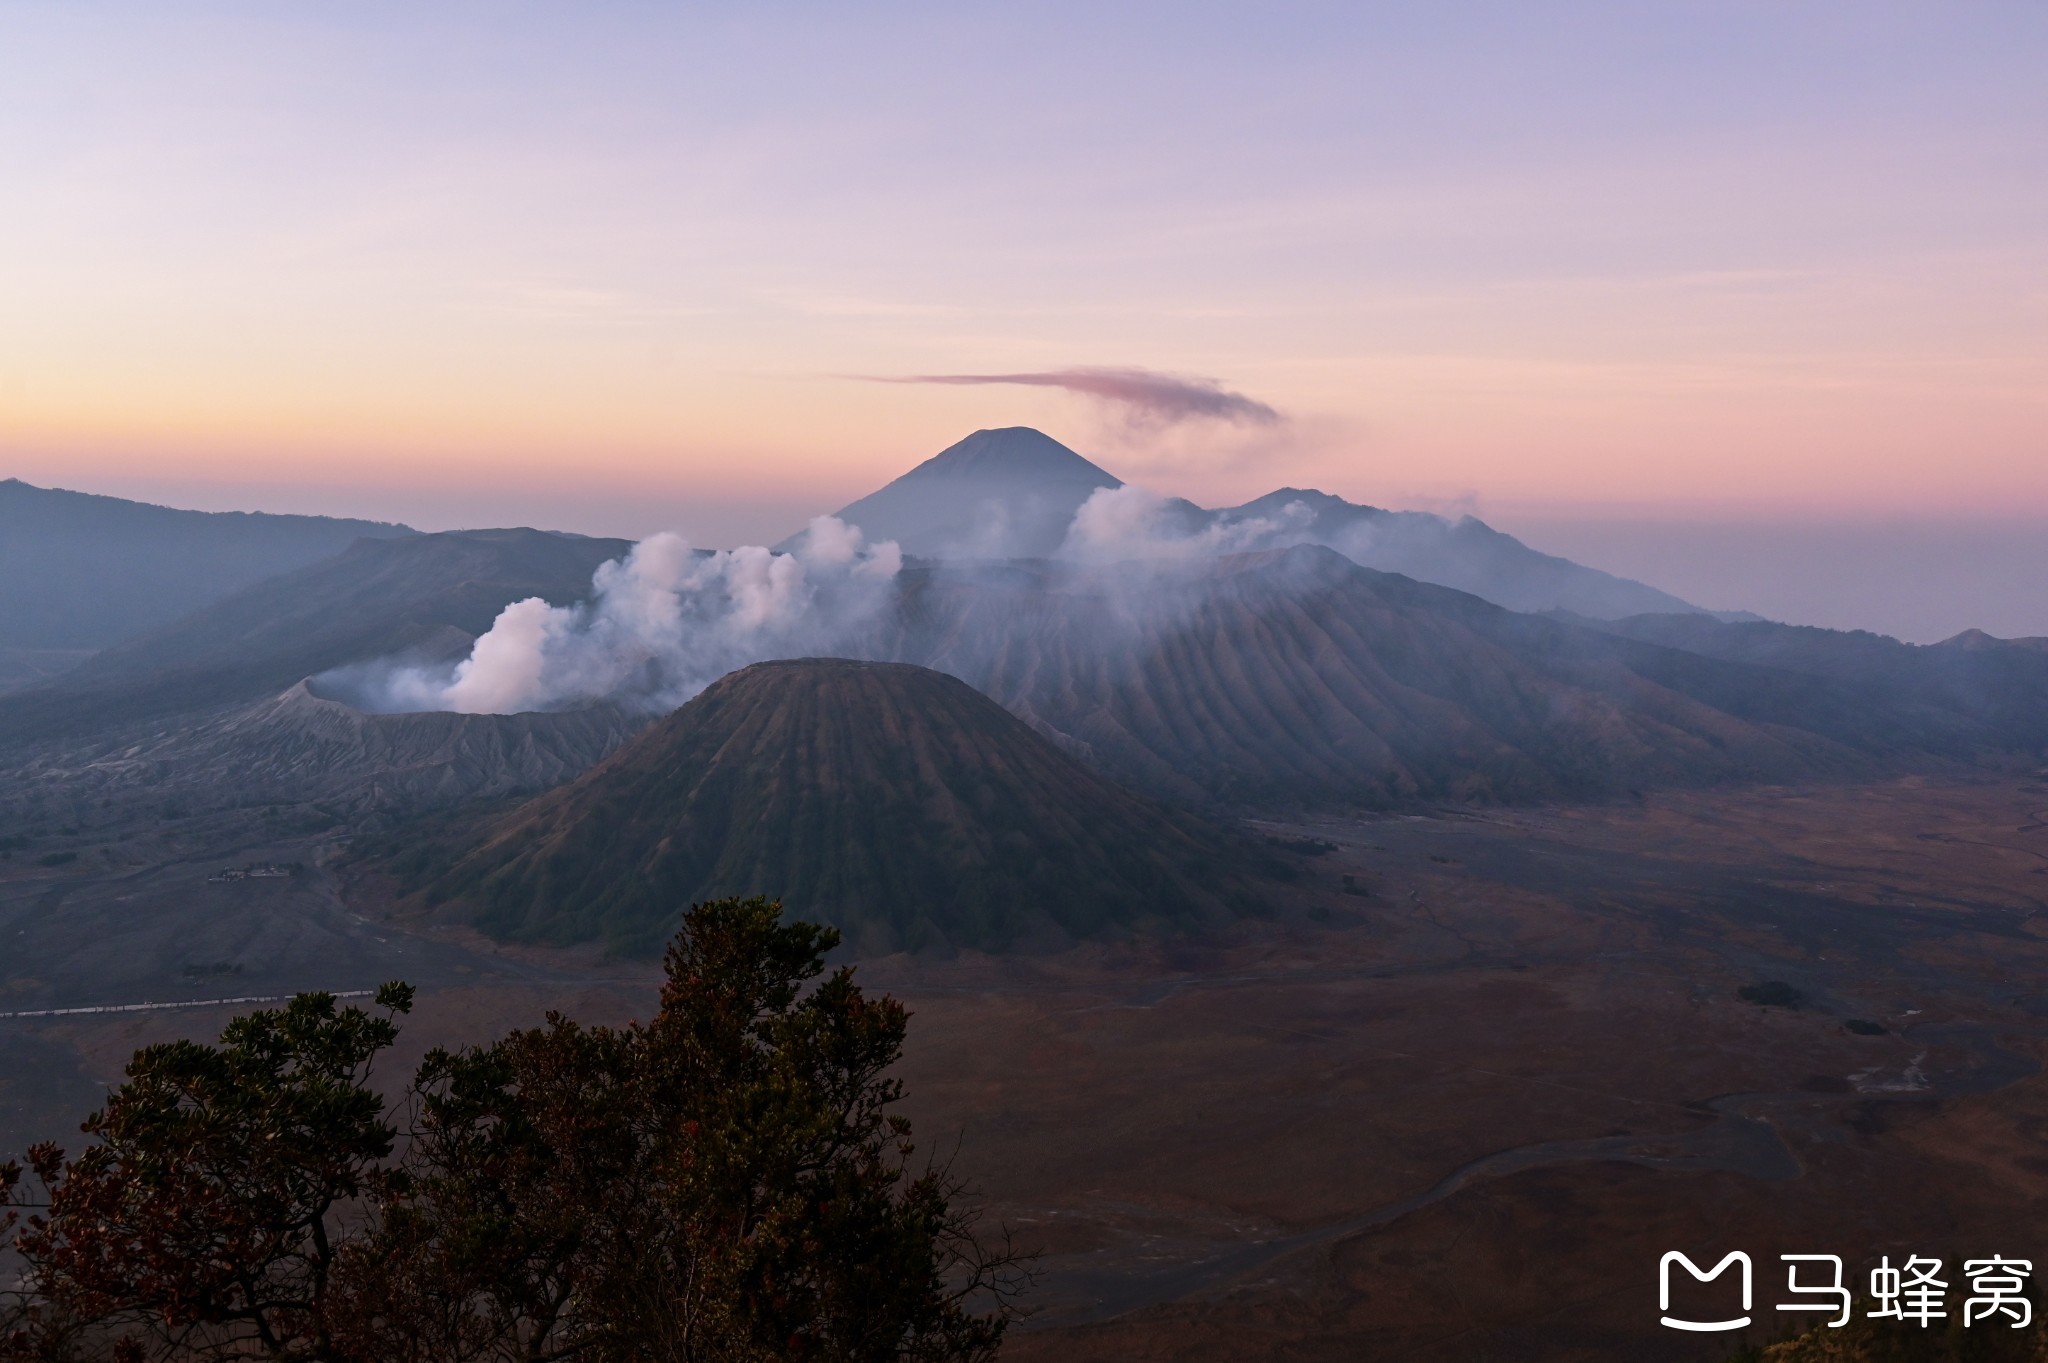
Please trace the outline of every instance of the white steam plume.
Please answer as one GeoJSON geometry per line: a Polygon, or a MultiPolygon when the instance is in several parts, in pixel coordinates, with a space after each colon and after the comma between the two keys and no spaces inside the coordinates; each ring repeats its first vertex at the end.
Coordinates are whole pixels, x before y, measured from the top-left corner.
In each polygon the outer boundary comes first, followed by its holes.
{"type": "Polygon", "coordinates": [[[672,709],[730,671],[761,660],[823,652],[851,643],[874,623],[892,599],[902,554],[893,540],[869,545],[860,530],[829,516],[814,519],[792,554],[755,546],[712,552],[695,551],[676,534],[656,534],[595,571],[590,602],[558,607],[536,597],[508,604],[465,659],[451,667],[393,666],[351,685],[359,705],[385,711],[450,710],[466,713],[506,713],[552,709],[605,699],[647,709],[672,709]]]}
{"type": "Polygon", "coordinates": [[[1277,514],[1224,520],[1185,501],[1165,497],[1133,484],[1095,490],[1076,512],[1060,552],[1062,558],[1097,563],[1131,560],[1187,560],[1309,542],[1311,513],[1301,501],[1288,502],[1277,514]]]}

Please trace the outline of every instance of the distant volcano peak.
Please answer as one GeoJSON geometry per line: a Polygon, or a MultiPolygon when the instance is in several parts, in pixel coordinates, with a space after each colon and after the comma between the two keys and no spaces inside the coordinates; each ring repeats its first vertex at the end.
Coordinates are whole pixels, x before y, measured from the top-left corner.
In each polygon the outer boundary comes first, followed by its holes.
{"type": "Polygon", "coordinates": [[[911,470],[904,478],[919,479],[933,477],[1040,482],[1085,482],[1091,487],[1121,487],[1121,480],[1055,439],[1034,428],[1020,427],[980,429],[911,470]]]}
{"type": "Polygon", "coordinates": [[[1122,487],[1122,481],[1055,439],[1029,426],[977,430],[873,493],[841,509],[836,515],[866,532],[871,540],[895,540],[907,554],[937,557],[1019,558],[1048,556],[1058,550],[1078,509],[1097,489],[1122,487]]]}

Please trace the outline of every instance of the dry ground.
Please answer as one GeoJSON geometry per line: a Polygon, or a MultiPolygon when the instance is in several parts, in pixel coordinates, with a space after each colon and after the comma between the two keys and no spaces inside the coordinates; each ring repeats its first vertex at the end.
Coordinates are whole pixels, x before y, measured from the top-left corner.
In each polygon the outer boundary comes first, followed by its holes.
{"type": "MultiPolygon", "coordinates": [[[[1682,1336],[1657,1326],[1656,1261],[1669,1248],[1706,1262],[1739,1247],[1759,1262],[1758,1313],[1775,1330],[1776,1254],[2027,1256],[2048,1269],[2048,1131],[2048,781],[1986,777],[1823,788],[1657,795],[1640,804],[1272,824],[1275,836],[1327,840],[1272,920],[1201,942],[1090,946],[1050,957],[869,960],[861,977],[904,996],[916,1013],[904,1074],[919,1129],[1043,1258],[1035,1314],[1007,1351],[1014,1360],[1714,1359],[1733,1341],[1682,1336]],[[1745,1003],[1736,990],[1769,979],[1806,995],[1796,1010],[1745,1003]],[[1884,1035],[1852,1034],[1847,1019],[1881,1023],[1884,1035]]],[[[426,985],[406,1046],[483,1037],[557,1006],[592,1020],[622,1019],[651,1002],[651,976],[583,959],[508,953],[453,935],[409,936],[314,873],[287,887],[207,886],[189,863],[106,875],[13,866],[0,877],[0,1010],[219,988],[183,975],[182,947],[244,938],[269,943],[231,988],[353,986],[404,973],[426,985]],[[101,980],[88,971],[146,941],[154,973],[101,980]]],[[[76,1112],[141,1041],[218,1026],[203,1011],[0,1021],[0,1134],[18,1141],[76,1112]]]]}

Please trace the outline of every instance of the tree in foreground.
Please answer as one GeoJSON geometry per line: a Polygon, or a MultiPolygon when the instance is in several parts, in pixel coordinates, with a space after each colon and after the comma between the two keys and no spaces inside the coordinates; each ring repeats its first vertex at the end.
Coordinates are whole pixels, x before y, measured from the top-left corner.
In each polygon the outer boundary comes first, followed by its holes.
{"type": "MultiPolygon", "coordinates": [[[[369,1129],[384,1113],[360,1081],[374,1119],[333,1091],[333,1114],[360,1157],[332,1200],[267,1192],[247,1203],[210,1191],[212,1179],[245,1191],[277,1184],[267,1114],[290,1116],[291,1102],[243,1104],[240,1142],[208,1151],[203,1168],[172,1141],[161,1178],[128,1197],[135,1229],[104,1263],[84,1248],[98,1236],[99,1206],[69,1194],[98,1149],[60,1169],[47,1149],[37,1155],[52,1205],[17,1236],[30,1267],[29,1327],[19,1331],[13,1358],[109,1357],[116,1338],[134,1359],[256,1357],[394,1363],[829,1360],[984,1360],[994,1356],[1026,1274],[1018,1256],[982,1245],[945,1169],[916,1163],[908,1124],[890,1111],[902,1090],[887,1074],[901,1054],[908,1015],[894,999],[865,997],[846,968],[824,974],[832,930],[780,921],[780,905],[755,898],[694,906],[668,955],[660,1011],[647,1025],[587,1028],[559,1015],[483,1048],[430,1054],[409,1091],[410,1141],[395,1160],[369,1129]],[[164,1265],[190,1242],[216,1244],[205,1293],[166,1293],[164,1265]],[[268,1233],[231,1231],[253,1219],[268,1233]],[[303,1212],[318,1203],[320,1232],[303,1212]]],[[[183,1100],[146,1109],[168,1131],[191,1121],[183,1100]]],[[[195,1047],[214,1066],[235,1046],[233,1027],[220,1048],[195,1047]]],[[[109,1099],[111,1114],[140,1080],[109,1099]]]]}
{"type": "Polygon", "coordinates": [[[342,1243],[376,1169],[392,1152],[396,1132],[369,1083],[371,1061],[397,1037],[394,1016],[410,1009],[411,989],[394,983],[377,992],[381,1017],[318,993],[231,1021],[217,1046],[184,1041],[146,1047],[127,1066],[127,1079],[82,1126],[97,1142],[68,1164],[51,1145],[31,1149],[28,1163],[47,1193],[46,1208],[17,1231],[14,1248],[28,1264],[30,1290],[16,1308],[0,1350],[28,1358],[237,1356],[330,1357],[327,1320],[342,1243]]]}

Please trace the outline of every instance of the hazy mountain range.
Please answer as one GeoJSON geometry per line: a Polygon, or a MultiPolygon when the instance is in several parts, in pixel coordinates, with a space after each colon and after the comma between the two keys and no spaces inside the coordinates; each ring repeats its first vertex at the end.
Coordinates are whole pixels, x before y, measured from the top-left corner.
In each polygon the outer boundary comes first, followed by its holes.
{"type": "MultiPolygon", "coordinates": [[[[7,480],[0,481],[0,692],[33,683],[97,650],[159,634],[201,608],[272,577],[329,559],[361,540],[417,537],[405,525],[312,516],[187,511],[7,480]]],[[[1217,531],[1241,549],[1324,542],[1366,566],[1459,588],[1515,610],[1563,609],[1598,618],[1699,609],[1664,592],[1536,551],[1476,521],[1362,506],[1313,490],[1281,489],[1239,507],[1205,510],[1181,499],[1163,499],[1151,531],[1182,540],[1217,531]]],[[[875,540],[894,540],[913,557],[990,559],[1054,557],[1066,546],[1076,514],[1095,492],[1124,488],[1123,481],[1048,436],[1027,427],[978,431],[836,514],[875,540]]],[[[622,551],[620,540],[581,539],[612,558],[622,551]]]]}
{"type": "Polygon", "coordinates": [[[522,529],[454,532],[356,540],[340,553],[231,593],[181,619],[93,655],[52,684],[0,699],[0,742],[71,735],[272,696],[306,678],[357,661],[391,655],[460,656],[508,603],[530,596],[572,601],[588,593],[594,570],[631,548],[627,541],[590,539],[522,529]]]}
{"type": "Polygon", "coordinates": [[[0,649],[95,650],[167,625],[197,608],[265,578],[330,557],[362,538],[394,538],[414,533],[404,525],[311,516],[186,511],[79,492],[39,488],[12,478],[0,481],[0,649]]]}
{"type": "Polygon", "coordinates": [[[0,796],[43,828],[160,809],[312,808],[316,825],[390,830],[438,807],[441,833],[388,852],[416,893],[514,937],[650,942],[668,897],[761,889],[813,897],[878,943],[996,943],[1080,935],[1123,921],[1052,870],[1074,865],[1152,917],[1214,913],[1247,860],[1222,858],[1217,823],[1242,812],[1601,798],[1663,786],[1843,778],[2048,758],[2048,645],[1966,634],[1939,646],[1709,615],[1646,587],[1539,554],[1473,521],[1450,523],[1286,489],[1238,508],[1207,510],[1131,488],[1034,431],[980,432],[845,511],[913,552],[901,561],[821,522],[787,561],[519,529],[416,534],[387,526],[94,653],[62,676],[0,698],[0,796]],[[510,647],[507,606],[529,599],[536,661],[558,644],[614,654],[595,675],[631,680],[700,627],[721,632],[734,674],[678,710],[655,690],[573,692],[525,713],[365,713],[347,700],[399,666],[443,674],[510,647]],[[860,577],[859,611],[824,618],[804,571],[860,577]],[[946,924],[892,918],[884,906],[938,896],[957,906],[946,924]],[[747,661],[806,656],[824,636],[851,661],[745,668],[747,661]],[[726,612],[662,622],[692,592],[726,612]],[[779,611],[796,624],[751,635],[734,624],[779,611]],[[555,789],[510,812],[476,805],[555,789]]]}
{"type": "Polygon", "coordinates": [[[1330,546],[1363,566],[1457,588],[1518,611],[1563,610],[1605,619],[1652,612],[1701,612],[1701,608],[1650,587],[1537,551],[1469,516],[1455,521],[1428,513],[1387,511],[1312,490],[1283,488],[1239,506],[1207,510],[1183,499],[1136,496],[1127,508],[1108,504],[1092,526],[1075,519],[1092,497],[1126,488],[1123,481],[1060,443],[1029,427],[980,430],[835,514],[875,539],[893,539],[910,555],[948,559],[1050,558],[1067,553],[1114,559],[1208,547],[1246,550],[1312,543],[1330,546]]]}

